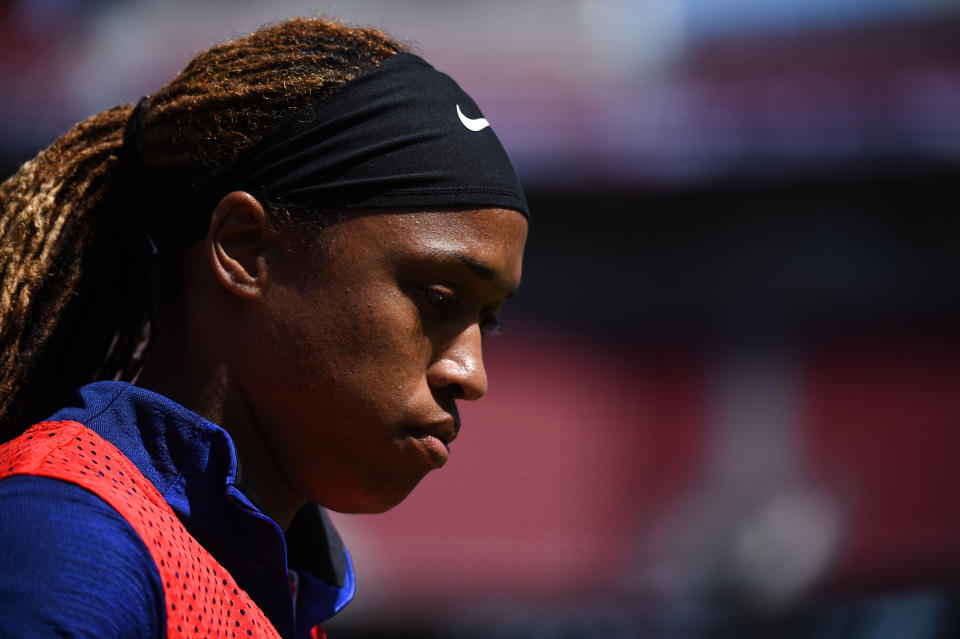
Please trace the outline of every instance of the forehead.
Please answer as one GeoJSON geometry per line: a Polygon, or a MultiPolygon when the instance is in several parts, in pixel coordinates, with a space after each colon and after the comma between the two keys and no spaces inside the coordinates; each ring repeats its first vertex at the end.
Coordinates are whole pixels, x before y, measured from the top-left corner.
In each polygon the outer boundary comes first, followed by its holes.
{"type": "Polygon", "coordinates": [[[406,257],[441,258],[450,257],[473,263],[482,271],[484,266],[494,271],[491,276],[516,286],[519,281],[521,265],[527,230],[527,220],[518,212],[508,209],[487,208],[425,211],[381,210],[360,211],[332,229],[329,247],[338,251],[366,253],[372,258],[374,252],[388,259],[402,259],[406,257]]]}

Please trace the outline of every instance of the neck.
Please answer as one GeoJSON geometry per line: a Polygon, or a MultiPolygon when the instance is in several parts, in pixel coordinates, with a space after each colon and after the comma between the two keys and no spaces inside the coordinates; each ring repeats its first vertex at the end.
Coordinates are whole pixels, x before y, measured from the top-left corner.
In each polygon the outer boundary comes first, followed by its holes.
{"type": "Polygon", "coordinates": [[[181,346],[188,341],[175,339],[171,334],[170,339],[162,340],[154,346],[137,384],[167,397],[227,430],[234,444],[242,471],[237,485],[257,507],[286,531],[296,513],[307,502],[290,485],[275,461],[266,443],[255,415],[246,401],[242,391],[234,381],[228,365],[223,362],[203,362],[195,354],[202,351],[181,346]]]}

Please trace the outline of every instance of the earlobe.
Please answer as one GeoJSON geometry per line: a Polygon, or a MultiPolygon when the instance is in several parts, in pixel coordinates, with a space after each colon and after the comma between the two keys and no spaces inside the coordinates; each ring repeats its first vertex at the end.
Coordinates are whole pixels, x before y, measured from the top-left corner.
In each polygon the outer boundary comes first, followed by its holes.
{"type": "Polygon", "coordinates": [[[264,249],[273,241],[273,230],[262,206],[251,194],[241,191],[235,191],[225,195],[213,212],[205,243],[214,275],[221,284],[234,295],[248,299],[259,297],[268,267],[264,249]]]}

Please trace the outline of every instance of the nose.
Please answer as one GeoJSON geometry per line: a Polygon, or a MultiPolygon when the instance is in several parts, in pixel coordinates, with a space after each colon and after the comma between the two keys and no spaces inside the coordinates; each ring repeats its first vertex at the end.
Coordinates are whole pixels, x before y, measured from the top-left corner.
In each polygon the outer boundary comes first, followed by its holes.
{"type": "Polygon", "coordinates": [[[482,356],[482,335],[478,324],[472,324],[448,343],[430,365],[427,372],[427,380],[433,389],[445,389],[459,399],[474,400],[481,398],[487,392],[487,379],[482,356]]]}

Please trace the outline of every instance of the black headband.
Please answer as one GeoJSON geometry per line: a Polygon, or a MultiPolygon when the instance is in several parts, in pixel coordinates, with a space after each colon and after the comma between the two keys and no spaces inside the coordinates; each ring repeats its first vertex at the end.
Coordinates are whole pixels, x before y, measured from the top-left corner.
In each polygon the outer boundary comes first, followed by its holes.
{"type": "MultiPolygon", "coordinates": [[[[163,245],[167,241],[182,242],[207,223],[197,209],[207,213],[231,190],[246,190],[263,199],[309,204],[323,210],[374,208],[454,206],[485,206],[515,209],[529,219],[529,210],[523,191],[509,157],[473,100],[448,75],[439,72],[418,56],[401,52],[387,59],[382,65],[349,81],[342,89],[298,112],[239,154],[235,162],[214,180],[200,187],[182,211],[191,219],[172,220],[168,210],[162,218],[147,224],[149,233],[163,245]]],[[[136,141],[146,97],[132,113],[123,142],[128,155],[136,157],[136,141]]]]}
{"type": "Polygon", "coordinates": [[[376,69],[354,79],[332,97],[311,105],[243,151],[225,177],[231,187],[244,187],[267,199],[277,197],[296,202],[306,202],[328,209],[463,205],[492,206],[514,209],[529,217],[525,196],[508,156],[474,102],[453,80],[413,54],[395,54],[376,69]]]}

